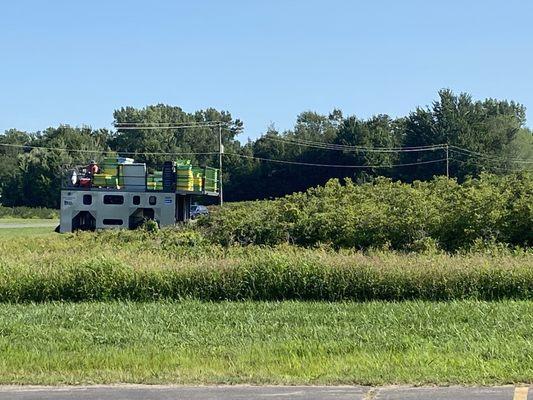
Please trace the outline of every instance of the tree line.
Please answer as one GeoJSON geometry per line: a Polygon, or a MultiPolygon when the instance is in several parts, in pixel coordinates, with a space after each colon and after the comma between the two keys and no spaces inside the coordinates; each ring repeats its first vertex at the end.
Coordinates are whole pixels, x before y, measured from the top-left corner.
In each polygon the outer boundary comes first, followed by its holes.
{"type": "Polygon", "coordinates": [[[447,173],[460,181],[483,172],[505,174],[512,171],[533,168],[533,132],[525,126],[525,107],[513,101],[490,99],[479,101],[464,93],[456,94],[447,89],[439,91],[437,99],[429,106],[417,108],[406,116],[394,118],[382,113],[365,120],[334,109],[328,116],[307,110],[299,115],[293,128],[282,132],[271,126],[257,139],[242,143],[237,139],[244,123],[227,112],[211,108],[189,113],[179,107],[160,104],[139,108],[127,107],[116,110],[113,115],[116,125],[136,124],[190,124],[187,128],[159,129],[97,129],[64,125],[37,132],[25,132],[12,128],[0,135],[0,153],[0,202],[7,206],[27,206],[58,207],[60,190],[64,173],[73,166],[84,165],[91,159],[99,160],[110,151],[126,154],[155,168],[167,159],[191,159],[194,164],[218,166],[218,130],[200,124],[222,120],[222,142],[224,146],[224,192],[226,200],[232,201],[273,198],[323,184],[332,178],[350,178],[356,182],[364,182],[382,176],[401,181],[427,180],[447,173]],[[413,151],[395,151],[401,148],[413,151]]]}

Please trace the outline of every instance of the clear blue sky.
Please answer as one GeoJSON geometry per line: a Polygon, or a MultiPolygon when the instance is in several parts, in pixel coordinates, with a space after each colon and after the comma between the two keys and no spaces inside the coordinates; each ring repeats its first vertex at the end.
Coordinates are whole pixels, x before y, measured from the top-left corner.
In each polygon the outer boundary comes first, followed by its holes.
{"type": "Polygon", "coordinates": [[[436,96],[437,90],[444,87],[471,93],[475,98],[491,97],[516,100],[528,107],[530,119],[533,111],[533,1],[369,1],[304,0],[300,1],[169,1],[96,1],[4,1],[0,8],[0,131],[11,128],[34,131],[64,123],[110,128],[113,109],[129,105],[139,107],[156,103],[178,105],[188,111],[211,107],[227,110],[245,122],[245,137],[256,137],[272,123],[281,130],[292,127],[298,113],[311,109],[326,114],[336,106],[346,114],[368,117],[374,114],[404,115],[418,105],[428,105],[436,96]]]}

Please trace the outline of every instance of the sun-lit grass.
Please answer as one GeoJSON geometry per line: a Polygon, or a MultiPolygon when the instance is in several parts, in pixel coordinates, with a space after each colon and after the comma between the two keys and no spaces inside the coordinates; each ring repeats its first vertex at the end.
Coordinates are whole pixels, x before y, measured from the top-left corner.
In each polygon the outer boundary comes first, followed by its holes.
{"type": "Polygon", "coordinates": [[[524,382],[533,383],[533,302],[403,302],[399,303],[257,302],[229,302],[207,303],[186,301],[180,302],[122,303],[64,303],[0,305],[0,383],[59,384],[128,382],[145,383],[175,383],[370,384],[446,384],[451,383],[484,385],[524,382]]]}
{"type": "Polygon", "coordinates": [[[293,246],[265,247],[251,246],[226,248],[208,243],[199,233],[189,231],[84,233],[63,235],[51,233],[49,228],[0,230],[0,339],[0,383],[50,384],[111,383],[115,382],[212,384],[216,383],[297,384],[495,384],[533,382],[533,260],[531,251],[489,247],[480,251],[454,255],[436,252],[416,253],[377,251],[332,250],[326,247],[307,249],[293,246]],[[368,301],[375,299],[402,300],[408,299],[447,300],[386,302],[368,301]],[[112,299],[144,300],[140,302],[92,301],[112,299]],[[73,300],[77,302],[48,302],[55,299],[73,300]],[[189,298],[217,300],[203,303],[189,298]],[[472,299],[499,299],[489,303],[472,299]],[[278,302],[273,299],[293,299],[278,302]]]}
{"type": "Polygon", "coordinates": [[[0,240],[11,240],[14,238],[20,238],[24,240],[30,239],[34,239],[36,237],[40,237],[44,239],[52,237],[55,234],[54,229],[55,227],[52,223],[50,226],[34,227],[18,227],[16,228],[12,227],[0,228],[0,240]]]}
{"type": "Polygon", "coordinates": [[[9,219],[13,218],[20,219],[58,219],[59,215],[59,210],[46,208],[36,207],[28,207],[24,206],[16,207],[8,207],[0,205],[0,223],[4,219],[9,219]]]}
{"type": "Polygon", "coordinates": [[[246,246],[225,248],[207,243],[195,232],[166,231],[156,234],[123,231],[66,235],[53,234],[28,236],[0,235],[0,301],[9,302],[63,300],[150,300],[191,298],[205,300],[356,300],[360,301],[422,299],[431,300],[472,299],[493,300],[510,298],[517,299],[533,299],[533,253],[522,250],[501,250],[451,255],[443,253],[409,254],[386,251],[364,253],[352,250],[335,251],[327,248],[308,249],[286,245],[275,247],[246,246]]]}
{"type": "Polygon", "coordinates": [[[0,218],[0,225],[5,225],[14,224],[18,225],[25,224],[31,225],[40,224],[46,224],[50,225],[59,224],[59,220],[57,219],[53,219],[31,218],[15,218],[8,217],[4,218],[0,218]]]}

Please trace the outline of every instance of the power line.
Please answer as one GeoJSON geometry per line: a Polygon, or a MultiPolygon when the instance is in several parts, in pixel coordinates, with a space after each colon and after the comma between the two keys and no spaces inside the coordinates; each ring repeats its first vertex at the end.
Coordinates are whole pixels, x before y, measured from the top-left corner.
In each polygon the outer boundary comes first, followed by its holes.
{"type": "MultiPolygon", "coordinates": [[[[130,152],[126,151],[73,149],[54,147],[0,143],[0,146],[13,148],[30,149],[39,149],[53,151],[60,151],[91,154],[95,154],[116,153],[126,155],[170,155],[174,156],[185,155],[216,155],[221,153],[216,151],[210,152],[130,152]]],[[[249,156],[236,153],[226,153],[226,154],[240,157],[285,164],[300,165],[304,165],[322,167],[349,168],[388,168],[414,165],[418,165],[434,163],[447,160],[445,158],[441,159],[408,163],[394,164],[389,166],[379,165],[344,165],[332,164],[306,163],[284,160],[271,159],[253,156],[249,156]]],[[[450,146],[450,151],[465,156],[476,156],[489,159],[489,160],[501,162],[510,161],[516,163],[533,164],[533,161],[522,160],[518,159],[501,159],[495,158],[455,146],[450,146]]],[[[449,158],[459,162],[466,163],[466,161],[459,160],[455,158],[449,158]]]]}
{"type": "Polygon", "coordinates": [[[516,163],[533,164],[533,161],[523,159],[513,158],[506,158],[496,157],[477,152],[459,147],[458,146],[450,145],[450,151],[455,152],[462,155],[478,157],[500,162],[511,162],[516,163]]]}
{"type": "Polygon", "coordinates": [[[424,146],[402,147],[377,147],[355,146],[341,145],[310,141],[306,140],[294,139],[278,138],[270,136],[266,136],[262,138],[301,146],[321,149],[342,151],[365,152],[388,153],[415,152],[419,152],[441,150],[446,150],[448,145],[449,150],[460,154],[480,157],[495,161],[506,162],[533,164],[533,161],[523,159],[511,158],[502,158],[494,157],[453,145],[440,144],[424,146]]]}
{"type": "Polygon", "coordinates": [[[28,149],[40,149],[54,151],[76,152],[79,153],[102,154],[107,153],[118,153],[128,155],[211,155],[218,154],[218,152],[131,152],[116,150],[94,150],[76,149],[72,149],[53,147],[38,146],[28,145],[23,145],[0,143],[0,146],[16,148],[28,149]]]}
{"type": "MultiPolygon", "coordinates": [[[[471,160],[466,161],[464,160],[460,160],[456,158],[450,156],[450,160],[464,165],[465,164],[473,164],[480,167],[486,167],[488,166],[486,164],[482,164],[478,162],[471,160]]],[[[517,172],[522,170],[517,167],[515,168],[509,167],[500,166],[492,165],[491,165],[487,167],[491,168],[489,169],[496,169],[501,171],[510,172],[517,172]]]]}
{"type": "Polygon", "coordinates": [[[196,128],[217,127],[221,125],[175,125],[173,126],[116,126],[114,127],[118,130],[146,130],[167,129],[173,129],[196,128]]]}
{"type": "MultiPolygon", "coordinates": [[[[219,154],[219,152],[128,152],[104,150],[65,149],[67,148],[50,147],[26,145],[6,144],[0,142],[0,146],[28,149],[26,148],[49,150],[84,153],[100,154],[105,153],[116,153],[132,155],[212,155],[219,154]]],[[[331,164],[305,163],[293,161],[271,159],[234,153],[226,153],[228,152],[222,154],[237,156],[240,157],[285,164],[300,165],[323,167],[352,168],[388,168],[398,166],[404,166],[426,164],[444,161],[445,159],[434,160],[411,163],[396,164],[388,166],[378,165],[343,165],[331,164]]]]}
{"type": "Polygon", "coordinates": [[[269,136],[260,138],[307,147],[331,150],[342,151],[390,153],[405,152],[413,152],[432,151],[444,149],[446,145],[441,144],[424,146],[402,147],[381,147],[359,146],[345,145],[320,142],[305,140],[281,138],[269,136]]]}
{"type": "Polygon", "coordinates": [[[224,125],[228,125],[228,122],[219,121],[215,121],[199,122],[190,121],[188,122],[127,122],[114,123],[114,127],[119,130],[162,129],[174,129],[189,128],[212,127],[220,127],[224,125]]]}
{"type": "Polygon", "coordinates": [[[186,121],[178,122],[180,121],[160,122],[154,122],[132,121],[125,122],[115,122],[114,125],[122,125],[126,124],[133,125],[205,125],[212,124],[221,125],[230,124],[230,122],[224,121],[186,121]]]}
{"type": "Polygon", "coordinates": [[[350,165],[330,164],[310,163],[282,160],[251,156],[235,153],[224,153],[227,155],[232,155],[244,158],[252,159],[269,162],[279,163],[283,164],[300,165],[318,167],[346,168],[390,168],[408,166],[427,164],[435,163],[445,161],[447,160],[445,158],[436,160],[424,161],[409,163],[396,164],[386,165],[350,165]]]}
{"type": "MultiPolygon", "coordinates": [[[[421,152],[441,150],[461,152],[460,151],[466,152],[472,155],[485,158],[489,160],[529,164],[533,164],[533,161],[509,158],[510,159],[497,158],[453,145],[443,144],[416,146],[394,147],[375,147],[355,145],[346,145],[313,141],[305,139],[296,139],[268,136],[264,136],[259,139],[266,139],[306,147],[338,151],[357,152],[384,153],[421,152]]],[[[186,122],[181,123],[161,122],[152,123],[138,122],[129,122],[115,123],[115,127],[120,130],[157,129],[174,129],[194,127],[218,127],[229,124],[228,122],[218,121],[207,121],[194,123],[186,122]]]]}
{"type": "Polygon", "coordinates": [[[306,139],[291,138],[270,136],[264,136],[260,139],[270,139],[290,142],[293,143],[311,144],[316,145],[332,146],[348,148],[372,148],[395,149],[414,149],[425,148],[442,147],[446,144],[439,144],[418,146],[414,146],[394,147],[391,146],[387,147],[374,147],[358,145],[346,145],[340,144],[330,143],[319,141],[314,141],[306,139]]]}

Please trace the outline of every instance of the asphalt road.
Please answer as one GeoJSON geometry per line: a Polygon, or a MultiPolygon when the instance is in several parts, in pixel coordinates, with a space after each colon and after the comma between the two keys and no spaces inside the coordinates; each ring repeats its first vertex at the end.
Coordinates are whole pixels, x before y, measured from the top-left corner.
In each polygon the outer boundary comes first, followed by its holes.
{"type": "Polygon", "coordinates": [[[427,387],[423,388],[401,387],[385,387],[379,388],[344,386],[321,387],[314,386],[178,386],[117,385],[119,386],[90,386],[62,387],[0,386],[0,400],[103,400],[256,400],[280,399],[313,400],[455,400],[527,400],[527,388],[517,388],[510,386],[483,388],[445,387],[427,387]]]}

